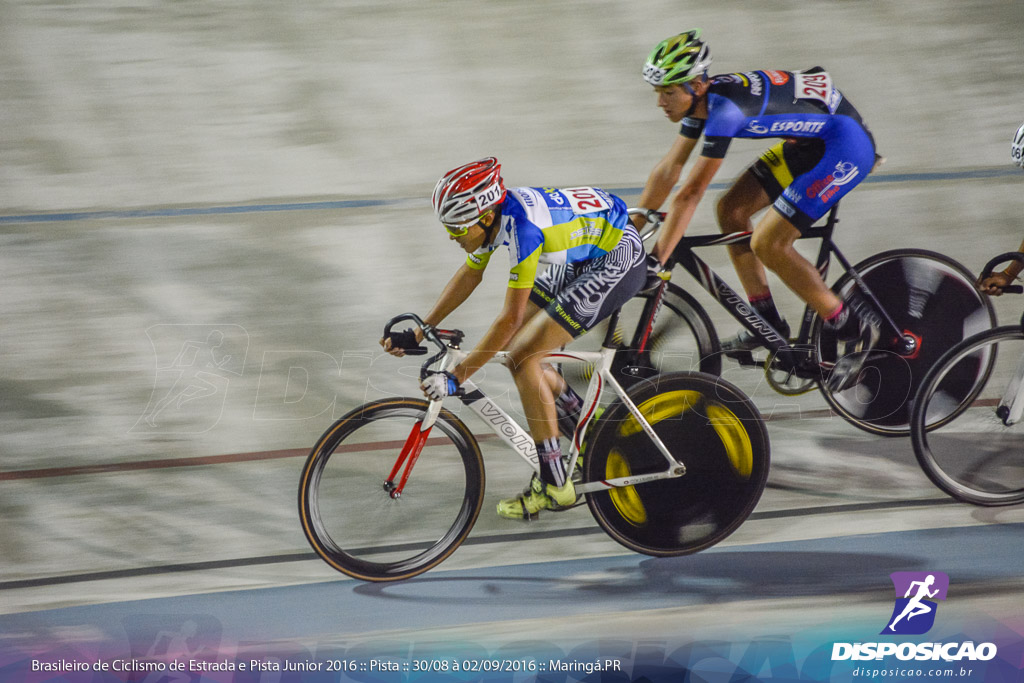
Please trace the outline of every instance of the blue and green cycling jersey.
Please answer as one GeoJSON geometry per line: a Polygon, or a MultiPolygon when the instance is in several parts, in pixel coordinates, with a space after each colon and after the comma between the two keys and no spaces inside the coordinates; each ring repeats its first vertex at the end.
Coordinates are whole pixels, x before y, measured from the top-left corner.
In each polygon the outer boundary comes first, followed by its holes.
{"type": "Polygon", "coordinates": [[[504,245],[508,246],[510,258],[509,288],[532,288],[539,264],[574,264],[598,258],[610,252],[619,242],[628,219],[627,205],[619,198],[599,188],[583,187],[565,189],[518,187],[508,189],[505,199],[498,208],[500,215],[500,230],[493,241],[468,256],[466,266],[476,269],[485,268],[495,250],[504,245]]]}

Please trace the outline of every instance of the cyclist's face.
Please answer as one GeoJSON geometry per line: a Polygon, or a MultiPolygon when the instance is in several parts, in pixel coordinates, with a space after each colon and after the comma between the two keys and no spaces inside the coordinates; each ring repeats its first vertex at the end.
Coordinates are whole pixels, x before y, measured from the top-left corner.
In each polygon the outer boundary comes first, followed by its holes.
{"type": "Polygon", "coordinates": [[[467,229],[465,233],[461,234],[448,229],[449,239],[457,242],[467,253],[471,253],[477,250],[487,241],[488,235],[488,230],[497,219],[497,216],[494,210],[490,210],[481,216],[478,222],[467,229]]]}
{"type": "Polygon", "coordinates": [[[486,238],[486,232],[483,226],[478,222],[467,229],[466,233],[461,235],[456,235],[449,232],[449,239],[458,243],[461,248],[468,253],[472,253],[482,246],[486,238]]]}
{"type": "Polygon", "coordinates": [[[493,233],[492,227],[498,219],[496,212],[492,209],[483,214],[478,221],[463,232],[447,227],[449,239],[455,241],[468,253],[474,252],[487,242],[489,234],[493,233]]]}
{"type": "Polygon", "coordinates": [[[670,85],[668,86],[658,86],[654,88],[657,98],[657,106],[663,110],[667,118],[674,123],[680,122],[693,103],[694,97],[684,88],[680,85],[670,85]]]}

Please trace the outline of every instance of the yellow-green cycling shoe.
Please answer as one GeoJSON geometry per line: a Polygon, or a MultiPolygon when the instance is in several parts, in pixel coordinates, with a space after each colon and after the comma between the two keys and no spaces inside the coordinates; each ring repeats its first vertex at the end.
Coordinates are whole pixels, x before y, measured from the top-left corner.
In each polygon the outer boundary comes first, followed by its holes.
{"type": "Polygon", "coordinates": [[[537,474],[533,474],[528,488],[520,495],[516,497],[499,501],[497,508],[499,516],[510,519],[523,520],[536,519],[540,510],[561,510],[572,506],[576,501],[575,489],[572,481],[568,481],[561,487],[543,483],[537,474]]]}

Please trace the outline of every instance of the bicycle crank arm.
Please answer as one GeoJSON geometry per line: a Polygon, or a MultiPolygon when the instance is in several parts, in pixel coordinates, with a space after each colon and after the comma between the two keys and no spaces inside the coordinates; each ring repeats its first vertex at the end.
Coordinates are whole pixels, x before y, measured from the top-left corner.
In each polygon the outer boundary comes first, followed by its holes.
{"type": "Polygon", "coordinates": [[[618,488],[628,487],[665,479],[678,478],[686,474],[686,468],[681,463],[679,466],[667,471],[643,475],[622,477],[579,484],[575,488],[577,494],[581,494],[618,488]]]}
{"type": "Polygon", "coordinates": [[[736,362],[741,366],[758,367],[762,366],[765,361],[756,359],[750,351],[723,351],[723,354],[728,358],[736,362]]]}

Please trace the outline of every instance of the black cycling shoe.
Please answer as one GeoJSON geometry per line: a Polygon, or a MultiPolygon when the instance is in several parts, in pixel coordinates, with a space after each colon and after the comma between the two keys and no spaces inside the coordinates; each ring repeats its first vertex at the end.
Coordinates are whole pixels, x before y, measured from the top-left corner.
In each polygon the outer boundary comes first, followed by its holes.
{"type": "MultiPolygon", "coordinates": [[[[752,351],[764,346],[761,340],[757,338],[748,329],[743,329],[736,335],[721,342],[722,351],[726,353],[752,351]]],[[[781,320],[779,324],[774,328],[784,340],[788,340],[790,333],[790,328],[788,324],[785,320],[781,320]]]]}
{"type": "Polygon", "coordinates": [[[880,329],[879,324],[867,318],[859,320],[859,330],[857,336],[845,342],[842,351],[842,355],[836,363],[826,382],[828,389],[833,393],[839,393],[856,385],[860,379],[860,373],[868,359],[872,350],[876,348],[880,335],[880,329]]]}

